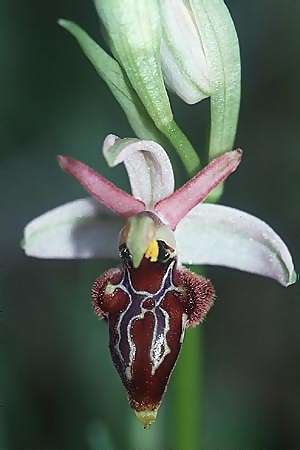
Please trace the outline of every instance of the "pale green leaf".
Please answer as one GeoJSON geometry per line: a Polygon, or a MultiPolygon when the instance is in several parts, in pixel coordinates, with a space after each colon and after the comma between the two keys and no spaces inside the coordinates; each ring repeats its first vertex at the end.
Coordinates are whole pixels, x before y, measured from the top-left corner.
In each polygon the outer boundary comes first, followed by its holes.
{"type": "Polygon", "coordinates": [[[76,24],[70,21],[60,19],[59,24],[73,35],[77,41],[86,56],[90,61],[100,76],[105,82],[124,111],[131,126],[137,136],[143,139],[155,140],[157,142],[161,142],[162,138],[135,92],[132,88],[126,76],[120,66],[118,62],[105,52],[83,29],[76,24]]]}

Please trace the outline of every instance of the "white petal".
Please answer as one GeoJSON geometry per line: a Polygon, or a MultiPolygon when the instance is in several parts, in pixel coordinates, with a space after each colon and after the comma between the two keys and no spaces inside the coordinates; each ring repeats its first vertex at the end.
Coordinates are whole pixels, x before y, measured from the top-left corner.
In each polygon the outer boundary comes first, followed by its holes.
{"type": "Polygon", "coordinates": [[[42,258],[74,259],[79,258],[92,258],[96,257],[105,258],[117,258],[118,234],[122,225],[121,219],[114,215],[107,209],[91,198],[77,200],[58,207],[45,213],[32,221],[25,227],[24,234],[24,239],[22,245],[27,255],[42,258]]]}
{"type": "Polygon", "coordinates": [[[206,204],[196,206],[179,224],[175,232],[178,254],[183,263],[191,264],[216,265],[224,266],[262,275],[273,278],[285,286],[296,282],[296,276],[291,256],[286,246],[279,236],[263,221],[249,214],[226,206],[206,204]]]}
{"type": "Polygon", "coordinates": [[[173,170],[168,155],[160,145],[153,141],[134,139],[120,139],[116,136],[112,135],[108,135],[103,144],[103,153],[109,165],[113,167],[123,162],[127,170],[131,185],[132,193],[134,197],[143,201],[148,209],[160,200],[170,195],[174,190],[174,177],[173,170]]]}

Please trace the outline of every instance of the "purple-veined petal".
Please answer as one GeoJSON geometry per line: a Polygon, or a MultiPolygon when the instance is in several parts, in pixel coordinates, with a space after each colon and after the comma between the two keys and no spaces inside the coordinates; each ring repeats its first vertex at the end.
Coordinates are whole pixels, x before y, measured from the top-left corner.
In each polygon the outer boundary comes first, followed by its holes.
{"type": "Polygon", "coordinates": [[[226,153],[215,159],[210,163],[190,180],[168,197],[160,201],[155,207],[155,212],[174,229],[181,219],[193,208],[198,204],[203,201],[214,188],[228,177],[231,173],[235,171],[239,164],[243,152],[239,149],[226,153]]]}
{"type": "Polygon", "coordinates": [[[76,200],[58,207],[45,213],[33,220],[25,227],[22,245],[26,255],[42,258],[68,259],[85,258],[118,258],[118,235],[123,221],[117,216],[91,198],[85,198],[76,200]]]}
{"type": "Polygon", "coordinates": [[[148,208],[150,208],[162,199],[173,193],[174,189],[174,179],[173,170],[168,155],[160,145],[153,141],[132,138],[120,139],[114,135],[108,135],[103,144],[103,152],[109,166],[113,167],[123,162],[125,165],[130,181],[132,193],[134,197],[143,201],[148,208]]]}
{"type": "Polygon", "coordinates": [[[73,176],[84,188],[88,192],[99,202],[116,213],[124,218],[127,218],[144,210],[144,203],[138,200],[119,188],[85,164],[68,156],[58,155],[58,161],[62,169],[67,173],[73,176]]]}
{"type": "Polygon", "coordinates": [[[291,256],[286,246],[279,236],[263,221],[247,213],[226,206],[207,204],[201,204],[192,210],[178,225],[175,233],[179,258],[183,263],[190,264],[217,265],[229,267],[273,278],[286,287],[297,280],[291,256]]]}

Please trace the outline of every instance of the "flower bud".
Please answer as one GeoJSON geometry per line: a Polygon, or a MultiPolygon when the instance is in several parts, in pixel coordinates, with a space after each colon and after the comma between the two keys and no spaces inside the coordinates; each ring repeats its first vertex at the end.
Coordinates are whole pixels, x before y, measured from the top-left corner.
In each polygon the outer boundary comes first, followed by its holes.
{"type": "Polygon", "coordinates": [[[160,2],[161,23],[162,27],[161,56],[161,63],[165,81],[169,88],[173,91],[188,104],[194,104],[207,97],[211,94],[210,80],[208,66],[202,41],[196,25],[189,2],[174,0],[166,0],[160,2]]]}
{"type": "Polygon", "coordinates": [[[233,22],[229,12],[223,0],[159,0],[162,32],[161,53],[161,63],[166,85],[187,103],[192,104],[211,96],[211,127],[209,153],[210,159],[232,149],[237,127],[240,99],[240,57],[238,40],[233,22]]]}

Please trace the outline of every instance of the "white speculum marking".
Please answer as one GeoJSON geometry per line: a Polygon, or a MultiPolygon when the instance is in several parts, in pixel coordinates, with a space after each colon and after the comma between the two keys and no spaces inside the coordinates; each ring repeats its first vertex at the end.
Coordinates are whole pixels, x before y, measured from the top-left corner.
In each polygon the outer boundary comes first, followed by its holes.
{"type": "Polygon", "coordinates": [[[182,331],[180,339],[180,343],[182,344],[184,339],[186,327],[187,321],[187,317],[188,317],[186,313],[185,312],[182,316],[182,331]]]}
{"type": "Polygon", "coordinates": [[[133,287],[129,272],[126,268],[124,274],[122,281],[115,287],[121,289],[127,294],[129,302],[127,308],[120,315],[117,326],[117,332],[118,338],[115,346],[120,358],[126,366],[125,373],[129,381],[132,377],[131,369],[136,353],[136,347],[132,339],[131,330],[134,320],[143,319],[146,313],[152,313],[154,318],[154,323],[152,341],[150,349],[151,372],[153,376],[157,369],[162,363],[167,355],[171,352],[167,342],[167,334],[170,328],[170,318],[168,313],[160,306],[168,291],[178,291],[172,280],[172,275],[175,262],[172,262],[168,268],[165,274],[158,292],[152,293],[145,291],[138,291],[133,287]],[[143,307],[144,302],[150,299],[153,303],[153,308],[143,307]]]}

